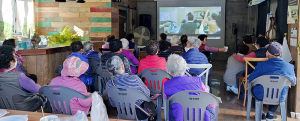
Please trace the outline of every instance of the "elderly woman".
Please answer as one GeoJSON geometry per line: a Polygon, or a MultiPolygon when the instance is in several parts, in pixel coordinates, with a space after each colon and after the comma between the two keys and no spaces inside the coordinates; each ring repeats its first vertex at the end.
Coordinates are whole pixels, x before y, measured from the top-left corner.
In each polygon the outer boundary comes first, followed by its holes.
{"type": "MultiPolygon", "coordinates": [[[[185,53],[181,54],[181,56],[185,59],[188,64],[208,64],[208,60],[206,56],[203,53],[199,52],[198,48],[201,46],[201,41],[197,38],[190,38],[188,42],[187,43],[186,49],[187,47],[188,49],[189,50],[185,53]]],[[[204,71],[206,70],[204,69],[191,69],[190,68],[189,73],[193,73],[199,75],[204,71]]],[[[204,74],[201,78],[203,81],[205,78],[204,74]]]]}
{"type": "MultiPolygon", "coordinates": [[[[107,40],[106,44],[102,45],[102,48],[107,49],[109,49],[109,43],[116,38],[115,37],[114,35],[109,35],[108,37],[107,35],[107,40]]],[[[108,51],[103,51],[103,53],[106,53],[110,51],[108,51]]]]}
{"type": "Polygon", "coordinates": [[[149,56],[148,56],[140,61],[139,70],[138,68],[138,73],[139,73],[145,69],[151,68],[155,68],[160,69],[166,71],[166,62],[165,58],[161,57],[160,58],[157,54],[159,51],[159,45],[158,41],[154,40],[149,40],[147,43],[146,47],[146,51],[149,56]]]}
{"type": "MultiPolygon", "coordinates": [[[[5,45],[0,47],[0,83],[5,83],[15,87],[26,92],[31,93],[33,94],[29,96],[26,96],[14,95],[12,99],[17,110],[30,111],[35,111],[39,109],[47,102],[46,98],[41,95],[37,94],[41,86],[37,84],[31,79],[27,77],[24,73],[20,72],[16,69],[17,65],[17,58],[14,52],[14,49],[10,46],[5,45]]],[[[14,93],[12,92],[6,92],[9,93],[14,93]]]]}
{"type": "MultiPolygon", "coordinates": [[[[164,83],[164,93],[165,98],[169,98],[173,95],[181,91],[190,90],[195,90],[208,92],[208,91],[203,83],[199,77],[189,77],[185,75],[186,67],[187,63],[186,62],[181,56],[174,54],[169,56],[167,64],[167,72],[169,72],[173,77],[173,79],[169,80],[168,81],[164,83]]],[[[170,107],[169,117],[170,121],[182,121],[184,118],[183,109],[180,104],[176,103],[171,106],[170,107]]],[[[210,105],[206,107],[205,116],[205,121],[208,121],[215,120],[215,113],[214,109],[215,107],[214,105],[210,105]]]]}
{"type": "MultiPolygon", "coordinates": [[[[88,96],[92,93],[87,92],[87,89],[85,83],[82,82],[78,77],[87,71],[89,67],[88,63],[82,61],[79,57],[73,56],[68,58],[63,62],[63,69],[61,73],[61,76],[55,78],[51,81],[50,85],[56,85],[68,87],[77,91],[83,94],[84,95],[88,96]]],[[[89,111],[90,107],[92,104],[92,97],[85,99],[75,98],[77,97],[70,99],[70,105],[72,113],[75,115],[78,110],[84,111],[87,114],[89,111]]]]}
{"type": "MultiPolygon", "coordinates": [[[[122,46],[123,46],[122,53],[123,54],[125,55],[129,62],[135,65],[139,65],[139,61],[133,54],[129,49],[128,51],[129,45],[129,41],[127,39],[123,38],[122,40],[121,38],[122,46]]],[[[133,66],[130,66],[132,73],[135,74],[137,73],[137,68],[133,66]]]]}
{"type": "Polygon", "coordinates": [[[28,75],[27,70],[23,65],[24,60],[22,56],[18,54],[17,53],[18,50],[17,47],[16,43],[14,39],[7,39],[9,40],[5,40],[3,43],[3,45],[5,45],[12,46],[14,50],[15,56],[16,54],[17,61],[17,65],[16,69],[21,72],[22,72],[28,77],[34,81],[36,84],[37,80],[37,76],[33,74],[29,74],[28,75]]]}
{"type": "Polygon", "coordinates": [[[170,52],[177,51],[182,51],[182,47],[178,45],[179,41],[179,37],[175,35],[173,36],[172,37],[170,41],[170,42],[172,46],[166,51],[170,52]]]}
{"type": "MultiPolygon", "coordinates": [[[[149,90],[138,76],[134,75],[130,75],[127,73],[125,73],[125,68],[122,59],[118,56],[112,56],[106,63],[106,68],[107,68],[109,73],[110,73],[114,76],[114,80],[111,80],[106,83],[106,88],[112,87],[115,86],[122,86],[129,87],[135,89],[139,91],[147,96],[150,96],[150,92],[149,90]]],[[[137,108],[136,109],[136,113],[139,120],[143,120],[147,118],[147,116],[137,108]]],[[[140,100],[136,102],[138,103],[136,104],[141,105],[142,108],[143,106],[143,101],[140,100]]],[[[115,104],[113,100],[110,100],[110,104],[115,107],[115,104]]]]}
{"type": "Polygon", "coordinates": [[[96,51],[94,51],[93,44],[89,41],[88,41],[83,44],[84,48],[83,53],[89,57],[95,58],[99,60],[100,60],[100,58],[102,54],[96,51]]]}

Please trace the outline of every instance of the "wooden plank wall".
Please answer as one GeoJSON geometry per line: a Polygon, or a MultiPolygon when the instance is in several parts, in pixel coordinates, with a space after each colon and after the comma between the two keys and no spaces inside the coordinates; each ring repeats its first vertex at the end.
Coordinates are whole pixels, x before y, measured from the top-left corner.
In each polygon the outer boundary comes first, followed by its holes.
{"type": "Polygon", "coordinates": [[[55,0],[35,0],[35,21],[37,30],[39,33],[39,35],[48,35],[55,34],[61,31],[62,27],[67,25],[74,29],[74,26],[80,29],[76,29],[86,40],[104,41],[107,36],[111,34],[112,29],[111,10],[111,0],[85,0],[87,3],[76,3],[76,1],[59,2],[55,2],[55,0]],[[85,34],[87,30],[90,34],[85,34]]]}
{"type": "Polygon", "coordinates": [[[24,60],[23,66],[27,68],[27,72],[30,74],[34,74],[37,75],[37,84],[38,84],[42,85],[40,86],[49,85],[52,79],[58,76],[59,75],[55,73],[55,68],[63,64],[63,62],[71,53],[71,51],[65,51],[67,52],[62,52],[53,54],[41,55],[23,56],[24,60]]]}

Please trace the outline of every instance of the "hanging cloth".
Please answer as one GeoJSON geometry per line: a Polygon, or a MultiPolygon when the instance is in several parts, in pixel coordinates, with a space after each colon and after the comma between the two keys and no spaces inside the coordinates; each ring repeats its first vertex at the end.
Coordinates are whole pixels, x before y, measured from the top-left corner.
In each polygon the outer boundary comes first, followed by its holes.
{"type": "Polygon", "coordinates": [[[283,53],[282,58],[284,61],[289,63],[292,59],[290,51],[288,46],[286,37],[284,37],[283,42],[283,53]]]}
{"type": "Polygon", "coordinates": [[[271,12],[267,14],[266,23],[266,30],[269,30],[271,25],[271,21],[270,18],[273,17],[272,12],[271,12]]]}
{"type": "Polygon", "coordinates": [[[251,0],[248,5],[250,6],[257,5],[263,2],[264,1],[266,0],[251,0]]]}

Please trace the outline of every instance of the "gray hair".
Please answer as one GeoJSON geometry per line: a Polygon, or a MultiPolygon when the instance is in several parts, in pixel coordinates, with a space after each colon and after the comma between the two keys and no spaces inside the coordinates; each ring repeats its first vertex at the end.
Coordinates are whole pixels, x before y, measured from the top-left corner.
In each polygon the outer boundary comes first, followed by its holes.
{"type": "Polygon", "coordinates": [[[129,43],[129,42],[126,38],[122,38],[121,40],[123,48],[124,49],[126,49],[128,47],[129,43]]]}
{"type": "Polygon", "coordinates": [[[190,43],[189,47],[199,48],[200,47],[202,43],[200,39],[196,38],[191,38],[187,41],[190,41],[190,43]]]}
{"type": "Polygon", "coordinates": [[[166,67],[167,72],[169,72],[173,77],[182,76],[185,74],[187,67],[186,69],[187,64],[184,58],[176,54],[173,54],[168,57],[167,65],[167,69],[166,67]]]}
{"type": "Polygon", "coordinates": [[[176,35],[172,36],[172,37],[170,41],[171,45],[174,45],[178,43],[179,41],[179,37],[176,35]]]}
{"type": "Polygon", "coordinates": [[[122,59],[118,56],[115,56],[111,57],[111,58],[107,60],[106,65],[106,69],[107,67],[108,72],[113,73],[111,74],[116,75],[121,74],[123,63],[122,59]]]}
{"type": "Polygon", "coordinates": [[[83,47],[84,45],[84,52],[83,50],[84,53],[88,51],[92,50],[93,44],[89,41],[85,42],[84,41],[83,47]]]}

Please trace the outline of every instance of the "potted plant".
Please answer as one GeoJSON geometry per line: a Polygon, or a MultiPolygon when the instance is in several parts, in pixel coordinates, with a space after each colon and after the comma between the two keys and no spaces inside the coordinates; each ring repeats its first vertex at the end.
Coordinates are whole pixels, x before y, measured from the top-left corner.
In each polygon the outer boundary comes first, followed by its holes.
{"type": "Polygon", "coordinates": [[[70,46],[70,45],[72,42],[80,40],[81,42],[82,38],[76,33],[77,32],[73,30],[68,26],[64,26],[66,27],[63,27],[62,31],[54,35],[51,35],[46,38],[49,39],[49,45],[46,47],[57,47],[70,46]]]}

